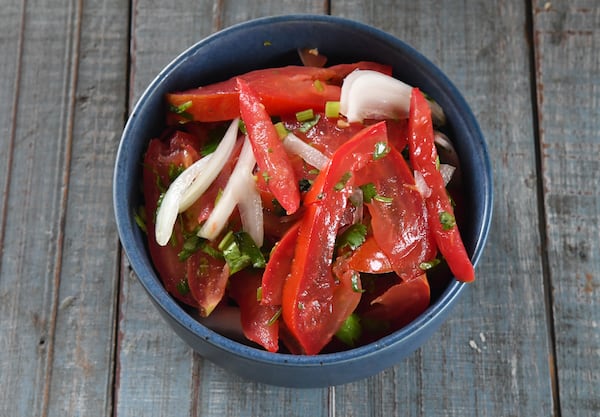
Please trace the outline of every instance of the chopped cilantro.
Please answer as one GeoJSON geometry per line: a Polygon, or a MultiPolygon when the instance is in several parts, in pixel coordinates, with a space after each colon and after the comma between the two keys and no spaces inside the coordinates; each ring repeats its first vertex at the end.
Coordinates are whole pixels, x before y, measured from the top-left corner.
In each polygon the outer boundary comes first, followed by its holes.
{"type": "Polygon", "coordinates": [[[421,262],[419,266],[420,269],[424,271],[431,269],[438,265],[440,263],[440,259],[436,258],[430,261],[421,262]]]}
{"type": "Polygon", "coordinates": [[[281,306],[269,320],[267,323],[268,326],[275,324],[281,315],[282,313],[282,309],[281,306]]]}
{"type": "Polygon", "coordinates": [[[299,180],[299,186],[300,192],[306,192],[311,188],[312,184],[313,183],[309,180],[305,178],[299,180]]]}
{"type": "Polygon", "coordinates": [[[140,206],[135,212],[134,210],[134,219],[139,228],[145,233],[147,233],[146,218],[146,213],[145,208],[144,206],[140,206]]]}
{"type": "Polygon", "coordinates": [[[351,279],[351,284],[353,292],[361,293],[366,291],[361,288],[360,275],[358,272],[354,271],[352,274],[351,279]]]}
{"type": "Polygon", "coordinates": [[[178,282],[177,282],[176,286],[177,290],[181,295],[185,295],[189,294],[190,290],[189,284],[186,278],[183,278],[183,279],[178,282]]]}
{"type": "Polygon", "coordinates": [[[181,164],[177,164],[171,163],[168,168],[168,175],[171,182],[175,180],[184,170],[185,172],[185,167],[181,164]]]}
{"type": "Polygon", "coordinates": [[[343,248],[348,247],[352,250],[356,249],[364,243],[366,239],[367,229],[366,225],[361,223],[357,223],[350,226],[339,235],[336,242],[336,247],[340,249],[343,248]]]}
{"type": "Polygon", "coordinates": [[[352,175],[350,171],[344,173],[338,182],[335,184],[334,189],[335,191],[339,191],[343,190],[352,175]]]}
{"type": "Polygon", "coordinates": [[[368,183],[358,187],[362,190],[363,194],[363,201],[366,203],[370,203],[375,196],[377,196],[377,191],[374,184],[372,183],[368,183]]]}
{"type": "Polygon", "coordinates": [[[382,158],[386,156],[390,151],[391,150],[389,146],[386,142],[378,142],[375,144],[375,148],[373,154],[373,160],[377,160],[382,158]]]}
{"type": "Polygon", "coordinates": [[[456,221],[454,216],[451,213],[444,211],[439,214],[439,216],[440,222],[444,230],[450,230],[456,225],[456,221]]]}
{"type": "Polygon", "coordinates": [[[303,122],[301,126],[298,129],[300,132],[305,133],[312,128],[319,122],[320,118],[320,114],[317,114],[317,115],[310,119],[303,122]]]}
{"type": "Polygon", "coordinates": [[[193,104],[191,100],[181,104],[176,106],[177,105],[170,104],[169,107],[169,111],[174,113],[180,116],[185,120],[180,123],[184,123],[188,121],[192,121],[193,120],[193,116],[189,113],[187,111],[192,105],[193,104]]]}
{"type": "Polygon", "coordinates": [[[384,196],[377,194],[373,199],[379,202],[387,204],[391,204],[393,202],[393,198],[384,196]]]}
{"type": "Polygon", "coordinates": [[[230,275],[248,267],[260,268],[264,268],[266,264],[265,258],[256,244],[252,239],[249,234],[243,231],[235,232],[229,231],[217,247],[222,251],[224,258],[230,269],[230,275]]]}

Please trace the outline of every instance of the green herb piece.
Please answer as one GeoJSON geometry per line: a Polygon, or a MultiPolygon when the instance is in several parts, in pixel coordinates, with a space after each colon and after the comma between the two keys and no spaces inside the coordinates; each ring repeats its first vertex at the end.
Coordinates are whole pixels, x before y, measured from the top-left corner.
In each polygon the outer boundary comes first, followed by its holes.
{"type": "Polygon", "coordinates": [[[177,106],[176,106],[172,104],[169,105],[169,111],[174,113],[180,116],[185,120],[181,122],[183,123],[193,120],[193,116],[189,113],[187,111],[192,105],[193,104],[191,100],[186,102],[185,102],[177,106]]]}
{"type": "Polygon", "coordinates": [[[306,192],[311,188],[312,184],[313,183],[309,180],[305,178],[299,180],[299,186],[300,192],[306,192]]]}
{"type": "Polygon", "coordinates": [[[393,202],[393,198],[384,196],[377,194],[373,199],[379,202],[387,204],[391,204],[393,202]]]}
{"type": "Polygon", "coordinates": [[[256,301],[259,302],[262,300],[262,286],[259,286],[256,291],[256,301]]]}
{"type": "Polygon", "coordinates": [[[325,113],[326,117],[331,118],[337,118],[339,117],[340,107],[340,102],[338,101],[327,101],[325,105],[325,113]]]}
{"type": "Polygon", "coordinates": [[[241,118],[238,123],[238,128],[241,133],[245,135],[246,133],[247,135],[247,129],[245,124],[243,120],[241,118]]]}
{"type": "Polygon", "coordinates": [[[261,176],[262,174],[263,180],[266,182],[264,183],[268,183],[271,178],[268,172],[266,171],[262,171],[261,176]]]}
{"type": "Polygon", "coordinates": [[[343,190],[352,175],[350,171],[344,173],[338,182],[335,184],[334,189],[335,191],[339,191],[343,190]]]}
{"type": "Polygon", "coordinates": [[[267,47],[272,45],[272,42],[268,40],[266,40],[263,42],[263,46],[267,46],[267,47]]]}
{"type": "Polygon", "coordinates": [[[430,260],[432,261],[421,262],[419,266],[420,269],[424,271],[430,270],[431,269],[438,265],[440,263],[440,259],[434,258],[436,259],[430,260]]]}
{"type": "Polygon", "coordinates": [[[303,122],[311,120],[315,118],[315,116],[314,112],[312,108],[295,113],[297,122],[303,122]]]}
{"type": "Polygon", "coordinates": [[[439,214],[439,216],[440,222],[444,230],[450,230],[456,225],[456,221],[454,216],[451,213],[444,211],[439,214]]]}
{"type": "Polygon", "coordinates": [[[372,199],[376,197],[377,195],[377,191],[375,185],[372,183],[368,183],[358,187],[362,190],[363,194],[363,201],[366,203],[371,203],[372,199]]]}
{"type": "Polygon", "coordinates": [[[186,295],[189,294],[190,290],[189,284],[186,278],[183,278],[183,279],[178,282],[177,281],[176,287],[177,291],[182,295],[186,295]]]}
{"type": "Polygon", "coordinates": [[[389,153],[391,149],[387,143],[385,142],[378,142],[375,144],[375,148],[373,154],[373,160],[377,160],[380,159],[384,157],[389,153]]]}
{"type": "Polygon", "coordinates": [[[335,334],[336,337],[345,344],[351,347],[355,346],[362,333],[361,321],[359,317],[356,313],[352,313],[344,322],[335,334]]]}
{"type": "Polygon", "coordinates": [[[389,204],[393,202],[393,198],[380,195],[377,191],[373,183],[369,183],[359,186],[363,193],[363,201],[366,203],[370,203],[374,200],[382,203],[389,204]]]}
{"type": "Polygon", "coordinates": [[[228,265],[230,270],[230,275],[248,267],[260,268],[264,268],[266,264],[265,258],[249,234],[243,231],[237,232],[229,231],[219,244],[218,247],[222,252],[224,258],[228,265]]]}
{"type": "Polygon", "coordinates": [[[134,211],[134,219],[139,228],[145,233],[147,234],[146,218],[147,220],[145,208],[144,206],[139,206],[137,210],[134,211]]]}
{"type": "Polygon", "coordinates": [[[284,139],[288,134],[289,133],[287,129],[283,123],[282,122],[278,122],[274,124],[274,126],[277,132],[280,139],[284,139]]]}
{"type": "Polygon", "coordinates": [[[194,234],[193,234],[186,238],[183,244],[182,249],[178,254],[178,258],[180,262],[187,260],[190,256],[199,250],[204,244],[204,239],[194,234]]]}
{"type": "Polygon", "coordinates": [[[206,156],[213,153],[217,148],[219,144],[224,136],[228,126],[224,124],[222,124],[210,130],[207,135],[207,139],[205,143],[201,146],[200,152],[202,156],[206,156]]]}
{"type": "Polygon", "coordinates": [[[366,225],[361,223],[357,223],[350,226],[343,231],[337,238],[336,242],[336,246],[339,250],[348,246],[351,250],[355,250],[364,243],[366,239],[367,229],[366,225]]]}
{"type": "Polygon", "coordinates": [[[281,306],[269,320],[267,323],[268,326],[275,324],[281,315],[282,313],[282,309],[281,306]]]}
{"type": "Polygon", "coordinates": [[[322,92],[324,91],[324,87],[321,81],[317,79],[313,82],[313,86],[314,86],[317,92],[322,92]]]}
{"type": "Polygon", "coordinates": [[[305,133],[309,131],[312,128],[319,122],[320,118],[320,114],[317,114],[315,117],[302,123],[302,124],[298,129],[300,132],[305,133]]]}
{"type": "Polygon", "coordinates": [[[175,164],[171,163],[168,168],[168,175],[171,182],[175,180],[181,173],[185,171],[185,167],[183,165],[179,164],[175,164]]]}

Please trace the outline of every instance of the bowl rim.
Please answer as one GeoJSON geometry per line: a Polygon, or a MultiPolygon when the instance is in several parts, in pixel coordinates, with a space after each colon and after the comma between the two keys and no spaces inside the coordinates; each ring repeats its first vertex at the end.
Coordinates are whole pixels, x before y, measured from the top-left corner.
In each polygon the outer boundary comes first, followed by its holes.
{"type": "Polygon", "coordinates": [[[441,70],[408,43],[380,29],[361,22],[337,16],[305,13],[262,17],[235,24],[214,33],[193,44],[178,55],[160,71],[142,93],[130,113],[120,139],[113,176],[113,203],[117,228],[122,247],[137,278],[154,303],[180,325],[216,348],[241,357],[250,358],[260,362],[278,365],[306,367],[343,363],[372,355],[384,348],[417,337],[421,329],[435,324],[456,304],[455,300],[467,289],[467,284],[458,282],[454,277],[432,305],[416,319],[401,329],[368,344],[342,351],[309,356],[266,351],[231,339],[216,332],[200,323],[183,308],[163,287],[157,274],[143,259],[147,256],[144,249],[131,244],[135,240],[132,227],[138,227],[126,216],[131,216],[130,208],[123,200],[124,191],[120,187],[119,174],[124,167],[122,160],[125,153],[126,142],[138,114],[152,95],[153,90],[175,70],[200,49],[226,35],[253,27],[288,22],[320,22],[352,29],[373,37],[379,42],[385,42],[403,50],[419,67],[423,67],[445,86],[452,98],[469,111],[464,115],[464,122],[469,125],[469,130],[476,132],[479,140],[478,144],[486,171],[486,179],[482,223],[474,240],[475,244],[471,260],[475,267],[482,254],[491,224],[493,201],[492,171],[486,142],[476,119],[461,93],[441,70]]]}

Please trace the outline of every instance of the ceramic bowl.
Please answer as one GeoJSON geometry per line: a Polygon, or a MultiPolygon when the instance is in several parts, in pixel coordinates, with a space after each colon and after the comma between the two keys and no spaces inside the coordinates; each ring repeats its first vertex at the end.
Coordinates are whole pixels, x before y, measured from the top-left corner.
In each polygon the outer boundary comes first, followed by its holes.
{"type": "Polygon", "coordinates": [[[213,331],[201,324],[166,292],[154,269],[147,249],[145,236],[135,223],[134,212],[141,202],[140,186],[142,170],[141,161],[149,140],[162,131],[165,111],[164,94],[169,92],[181,90],[222,80],[254,69],[298,63],[297,48],[316,48],[330,59],[328,64],[369,60],[391,65],[396,78],[419,88],[435,99],[446,112],[449,131],[461,161],[464,195],[461,231],[465,245],[473,263],[477,264],[486,240],[492,213],[492,175],[486,145],[476,119],[462,95],[447,77],[426,58],[406,43],[380,30],[354,21],[323,15],[294,15],[263,18],[235,25],[203,39],[178,56],[158,74],[139,99],[125,127],[119,148],[114,173],[114,206],[119,235],[130,264],[155,307],[178,335],[205,358],[224,368],[245,378],[269,384],[306,388],[343,384],[373,375],[397,363],[420,347],[448,317],[451,310],[468,285],[449,277],[426,311],[406,327],[373,343],[346,351],[309,356],[271,353],[235,341],[213,331]]]}

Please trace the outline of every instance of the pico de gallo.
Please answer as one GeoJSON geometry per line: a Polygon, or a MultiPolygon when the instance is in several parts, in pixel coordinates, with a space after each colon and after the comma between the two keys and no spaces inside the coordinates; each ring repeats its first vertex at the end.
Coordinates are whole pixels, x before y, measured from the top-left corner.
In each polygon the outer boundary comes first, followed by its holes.
{"type": "Polygon", "coordinates": [[[294,66],[256,70],[214,84],[167,94],[166,127],[161,136],[150,140],[143,162],[143,205],[135,216],[147,235],[152,261],[167,291],[180,302],[197,311],[200,317],[218,317],[223,310],[239,312],[239,326],[245,338],[269,351],[311,355],[358,346],[395,331],[415,319],[430,305],[431,291],[428,275],[444,264],[460,282],[474,281],[474,270],[461,239],[454,212],[454,200],[447,185],[459,171],[458,161],[442,157],[452,149],[451,141],[436,129],[443,120],[443,111],[420,91],[392,77],[391,67],[368,61],[324,67],[294,66]]]}

